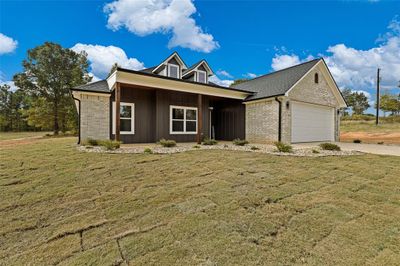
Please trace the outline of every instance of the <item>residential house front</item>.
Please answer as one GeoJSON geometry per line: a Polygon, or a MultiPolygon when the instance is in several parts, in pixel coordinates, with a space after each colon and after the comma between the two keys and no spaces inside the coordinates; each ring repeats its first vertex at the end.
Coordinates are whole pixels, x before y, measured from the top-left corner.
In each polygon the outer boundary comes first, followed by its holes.
{"type": "Polygon", "coordinates": [[[230,88],[220,86],[209,81],[209,77],[215,75],[208,63],[202,60],[189,67],[176,52],[157,65],[140,71],[118,68],[107,79],[73,88],[72,92],[79,114],[80,140],[89,138],[120,140],[124,143],[153,143],[163,138],[176,140],[178,142],[199,142],[206,137],[221,140],[246,139],[252,142],[263,143],[281,140],[285,142],[332,141],[339,139],[339,109],[347,106],[324,61],[319,59],[253,79],[230,88]]]}

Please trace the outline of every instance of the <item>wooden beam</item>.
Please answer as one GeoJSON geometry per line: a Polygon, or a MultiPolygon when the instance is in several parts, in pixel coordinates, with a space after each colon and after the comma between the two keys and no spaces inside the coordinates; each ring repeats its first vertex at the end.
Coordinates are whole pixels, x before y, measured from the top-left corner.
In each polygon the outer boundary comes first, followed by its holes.
{"type": "Polygon", "coordinates": [[[203,116],[202,95],[200,94],[198,94],[198,120],[197,137],[197,143],[200,144],[201,144],[202,139],[203,127],[203,116]]]}
{"type": "Polygon", "coordinates": [[[115,93],[115,104],[116,108],[115,117],[116,126],[115,139],[116,141],[120,141],[120,110],[121,92],[120,83],[117,82],[116,84],[115,93]]]}

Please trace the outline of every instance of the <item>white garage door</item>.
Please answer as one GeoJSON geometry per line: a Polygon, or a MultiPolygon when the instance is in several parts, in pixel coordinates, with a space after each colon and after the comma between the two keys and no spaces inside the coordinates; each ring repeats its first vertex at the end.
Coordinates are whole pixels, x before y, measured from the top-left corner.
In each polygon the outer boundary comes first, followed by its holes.
{"type": "Polygon", "coordinates": [[[334,108],[316,105],[297,102],[292,102],[292,142],[301,142],[324,141],[334,141],[334,108]]]}

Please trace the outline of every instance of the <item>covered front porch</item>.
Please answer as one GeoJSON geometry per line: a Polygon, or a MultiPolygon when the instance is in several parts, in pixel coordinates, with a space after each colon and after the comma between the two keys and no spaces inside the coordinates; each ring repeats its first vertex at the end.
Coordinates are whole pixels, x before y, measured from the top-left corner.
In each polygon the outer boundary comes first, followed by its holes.
{"type": "Polygon", "coordinates": [[[170,139],[179,142],[195,142],[200,143],[205,138],[211,138],[224,141],[230,141],[236,138],[245,139],[245,107],[240,99],[234,99],[218,95],[218,96],[162,88],[142,86],[128,83],[117,82],[110,98],[110,139],[118,140],[124,143],[154,143],[161,139],[170,139]]]}

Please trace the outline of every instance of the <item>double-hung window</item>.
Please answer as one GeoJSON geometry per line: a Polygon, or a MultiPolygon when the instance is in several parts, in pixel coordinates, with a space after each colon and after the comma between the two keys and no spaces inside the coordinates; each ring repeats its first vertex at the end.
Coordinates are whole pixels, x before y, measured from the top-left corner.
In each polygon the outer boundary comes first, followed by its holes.
{"type": "MultiPolygon", "coordinates": [[[[134,103],[129,103],[121,102],[120,105],[120,134],[134,134],[134,103]]],[[[116,104],[117,103],[113,102],[113,114],[112,118],[113,122],[113,134],[117,133],[116,132],[116,123],[115,119],[116,109],[116,104]]]]}
{"type": "Polygon", "coordinates": [[[175,78],[179,78],[179,66],[174,64],[168,64],[168,76],[171,77],[175,78]]]}
{"type": "Polygon", "coordinates": [[[203,83],[207,83],[207,76],[205,71],[198,70],[197,73],[197,82],[203,83]]]}
{"type": "Polygon", "coordinates": [[[196,134],[197,132],[197,108],[193,107],[171,106],[170,107],[170,134],[196,134]]]}

